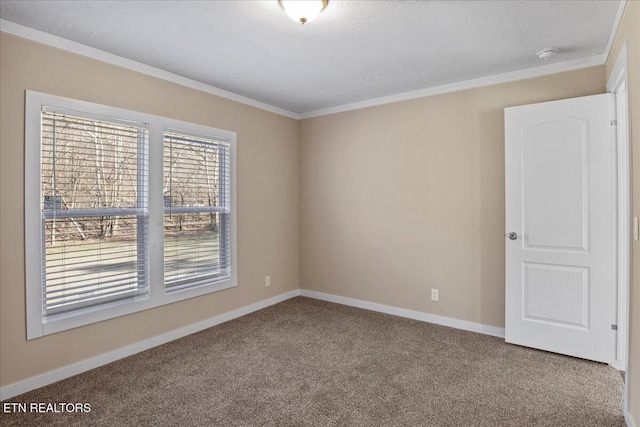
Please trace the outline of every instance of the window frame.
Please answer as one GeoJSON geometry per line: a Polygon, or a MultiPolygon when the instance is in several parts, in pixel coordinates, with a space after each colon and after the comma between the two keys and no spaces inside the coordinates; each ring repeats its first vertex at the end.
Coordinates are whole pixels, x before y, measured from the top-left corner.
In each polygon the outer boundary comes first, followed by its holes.
{"type": "MultiPolygon", "coordinates": [[[[180,292],[192,288],[224,281],[229,279],[224,275],[214,275],[204,276],[194,280],[186,280],[175,282],[167,282],[165,276],[165,293],[170,294],[174,292],[180,292]]],[[[229,145],[228,149],[229,163],[231,169],[231,145],[228,139],[216,138],[212,138],[211,135],[207,135],[196,133],[165,127],[163,133],[163,154],[166,147],[165,144],[166,134],[177,134],[186,137],[209,139],[216,142],[223,142],[229,145]]],[[[212,210],[206,207],[197,207],[193,206],[187,207],[167,207],[163,205],[165,218],[167,214],[174,211],[178,214],[183,213],[193,213],[216,212],[227,215],[231,214],[231,206],[218,207],[212,210]]],[[[219,251],[224,251],[225,258],[229,254],[230,248],[224,248],[222,242],[228,238],[224,232],[219,232],[219,251]]],[[[230,188],[232,185],[229,178],[229,183],[221,187],[225,193],[230,193],[230,188]]],[[[221,229],[227,228],[221,223],[229,221],[226,216],[220,215],[221,229]]],[[[226,171],[222,178],[226,178],[227,174],[226,171]]],[[[233,269],[231,265],[227,268],[233,269]]],[[[166,272],[166,264],[164,267],[166,272]]],[[[163,162],[165,160],[163,155],[163,162]]]]}
{"type": "MultiPolygon", "coordinates": [[[[41,219],[41,229],[44,237],[46,219],[57,218],[86,218],[104,216],[135,216],[136,218],[138,236],[148,234],[148,220],[149,216],[147,191],[148,187],[148,149],[149,145],[148,132],[148,125],[142,122],[126,121],[103,116],[99,116],[93,113],[84,113],[43,105],[41,109],[40,131],[43,128],[42,114],[46,112],[66,115],[88,120],[93,120],[131,126],[138,128],[138,136],[136,157],[137,165],[136,171],[137,199],[136,207],[118,208],[110,207],[106,208],[78,209],[66,210],[62,212],[56,212],[44,208],[40,211],[41,219]]],[[[103,298],[94,308],[99,309],[98,305],[109,305],[109,300],[127,302],[134,300],[139,301],[148,298],[149,286],[149,278],[148,274],[149,260],[146,254],[146,244],[142,248],[138,238],[136,255],[139,261],[141,256],[144,260],[143,264],[148,271],[140,278],[144,279],[143,286],[144,293],[138,288],[130,292],[132,296],[123,299],[121,295],[103,298]]],[[[47,321],[54,321],[58,318],[62,318],[67,311],[62,307],[58,309],[59,313],[55,313],[56,309],[51,314],[47,314],[46,304],[43,297],[43,317],[47,316],[47,321]]],[[[89,308],[95,305],[89,301],[78,302],[78,307],[84,307],[89,308]]],[[[42,193],[41,168],[38,183],[42,193]]],[[[83,310],[75,307],[69,315],[83,310]]],[[[43,263],[42,266],[42,275],[46,277],[46,270],[43,263]]],[[[44,253],[42,263],[46,256],[46,251],[44,246],[40,249],[44,253]]],[[[40,144],[40,154],[42,154],[43,145],[41,135],[40,144]]],[[[42,155],[40,159],[40,166],[42,166],[42,155]]],[[[55,199],[54,204],[59,203],[55,199]]]]}
{"type": "Polygon", "coordinates": [[[236,173],[236,133],[211,127],[139,112],[27,90],[25,94],[25,151],[24,198],[25,244],[26,312],[27,340],[141,311],[237,286],[236,173]],[[148,128],[148,175],[147,179],[148,205],[148,233],[147,248],[149,267],[149,294],[123,301],[119,301],[60,314],[46,320],[43,311],[42,271],[44,259],[41,225],[41,112],[46,107],[65,110],[71,113],[76,112],[80,117],[112,118],[117,121],[145,123],[148,128]],[[164,272],[164,236],[163,159],[164,133],[168,129],[229,141],[230,186],[229,191],[231,212],[229,216],[230,235],[231,277],[226,280],[219,280],[194,287],[165,293],[164,272]]]}

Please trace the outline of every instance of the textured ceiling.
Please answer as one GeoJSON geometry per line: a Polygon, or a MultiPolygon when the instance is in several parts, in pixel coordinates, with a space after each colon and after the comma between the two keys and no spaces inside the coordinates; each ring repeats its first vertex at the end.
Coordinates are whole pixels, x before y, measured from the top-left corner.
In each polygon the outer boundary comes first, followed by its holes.
{"type": "Polygon", "coordinates": [[[330,0],[327,8],[316,20],[303,26],[290,20],[275,0],[265,1],[2,1],[0,7],[1,18],[150,65],[294,112],[301,113],[434,86],[601,54],[605,51],[619,5],[619,1],[346,1],[330,0]],[[539,61],[534,52],[546,47],[557,47],[560,53],[549,62],[539,61]]]}

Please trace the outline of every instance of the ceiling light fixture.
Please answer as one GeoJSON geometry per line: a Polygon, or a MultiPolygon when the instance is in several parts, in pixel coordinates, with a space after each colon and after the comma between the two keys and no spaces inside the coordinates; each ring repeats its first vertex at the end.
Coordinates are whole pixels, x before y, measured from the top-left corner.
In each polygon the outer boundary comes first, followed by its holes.
{"type": "Polygon", "coordinates": [[[310,22],[319,16],[322,11],[327,6],[328,0],[278,0],[278,2],[290,18],[295,21],[303,24],[310,22]]]}
{"type": "Polygon", "coordinates": [[[543,60],[547,60],[553,57],[557,54],[558,50],[555,48],[546,48],[537,52],[537,56],[541,59],[543,60]]]}

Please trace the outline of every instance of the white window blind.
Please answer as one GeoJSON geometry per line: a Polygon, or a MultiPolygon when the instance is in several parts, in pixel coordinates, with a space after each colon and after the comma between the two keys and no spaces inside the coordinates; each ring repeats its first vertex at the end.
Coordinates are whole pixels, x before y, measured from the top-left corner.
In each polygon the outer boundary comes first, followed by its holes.
{"type": "Polygon", "coordinates": [[[26,307],[27,339],[34,339],[50,334],[230,288],[237,286],[236,266],[235,169],[236,133],[159,116],[30,91],[25,92],[25,181],[24,192],[26,307]]]}
{"type": "Polygon", "coordinates": [[[231,275],[230,220],[231,211],[230,194],[230,143],[224,140],[192,135],[175,131],[167,131],[164,135],[164,267],[165,291],[170,292],[229,279],[231,275]]]}
{"type": "Polygon", "coordinates": [[[148,257],[146,247],[148,228],[147,173],[147,128],[145,124],[121,121],[88,115],[82,117],[70,112],[43,107],[41,119],[41,181],[42,260],[42,289],[43,317],[47,317],[117,301],[135,298],[148,293],[148,257]]]}

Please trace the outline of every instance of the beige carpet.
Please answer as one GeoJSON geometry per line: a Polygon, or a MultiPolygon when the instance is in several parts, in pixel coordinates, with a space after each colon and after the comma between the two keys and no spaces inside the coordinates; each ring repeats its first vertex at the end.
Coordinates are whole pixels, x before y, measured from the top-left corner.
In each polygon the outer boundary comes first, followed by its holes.
{"type": "Polygon", "coordinates": [[[90,402],[92,410],[89,414],[65,415],[0,414],[0,425],[64,426],[73,425],[108,426],[495,426],[625,426],[621,411],[621,378],[617,371],[605,365],[505,344],[501,339],[299,297],[261,311],[147,351],[12,399],[12,402],[90,402]]]}

